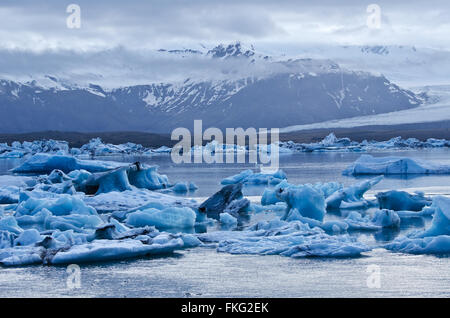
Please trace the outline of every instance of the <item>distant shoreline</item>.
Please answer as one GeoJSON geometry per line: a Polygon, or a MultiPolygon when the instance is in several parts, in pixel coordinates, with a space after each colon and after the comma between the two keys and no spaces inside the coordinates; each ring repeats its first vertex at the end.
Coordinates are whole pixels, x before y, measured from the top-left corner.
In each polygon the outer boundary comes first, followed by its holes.
{"type": "MultiPolygon", "coordinates": [[[[333,131],[338,138],[347,137],[352,140],[360,142],[365,139],[369,140],[384,141],[399,136],[405,139],[410,138],[416,138],[423,141],[429,138],[445,139],[450,140],[450,121],[440,121],[442,122],[419,123],[395,125],[382,125],[364,126],[352,128],[335,128],[304,130],[295,132],[280,134],[280,141],[287,141],[291,140],[300,143],[309,143],[319,141],[333,131]]],[[[123,131],[125,132],[72,132],[50,131],[43,131],[41,132],[36,132],[12,134],[0,134],[0,143],[6,143],[10,144],[15,141],[30,141],[46,139],[63,140],[69,142],[70,147],[80,147],[84,144],[88,143],[92,138],[100,137],[105,143],[119,144],[130,142],[143,145],[145,147],[173,146],[176,142],[171,140],[170,134],[162,134],[143,132],[123,131]]]]}

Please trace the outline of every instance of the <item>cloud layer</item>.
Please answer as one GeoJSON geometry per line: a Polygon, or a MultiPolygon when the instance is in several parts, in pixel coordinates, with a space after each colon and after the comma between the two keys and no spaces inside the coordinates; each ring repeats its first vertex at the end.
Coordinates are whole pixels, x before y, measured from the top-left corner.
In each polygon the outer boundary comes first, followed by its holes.
{"type": "Polygon", "coordinates": [[[89,1],[85,0],[63,1],[59,0],[35,1],[29,0],[19,1],[3,0],[0,6],[0,48],[32,50],[37,51],[62,49],[83,51],[102,50],[119,46],[138,49],[167,47],[172,48],[197,46],[201,43],[206,45],[239,40],[252,43],[270,50],[275,50],[282,46],[295,46],[307,43],[366,44],[391,44],[425,46],[436,46],[450,48],[450,13],[448,1],[440,0],[422,1],[415,3],[408,1],[374,1],[381,9],[381,29],[374,30],[367,27],[367,3],[355,0],[327,1],[287,1],[249,0],[245,1],[231,0],[224,1],[210,0],[153,0],[149,1],[131,0],[126,1],[110,0],[89,1]],[[66,24],[67,17],[66,8],[71,3],[77,3],[81,8],[81,29],[67,29],[66,24]]]}

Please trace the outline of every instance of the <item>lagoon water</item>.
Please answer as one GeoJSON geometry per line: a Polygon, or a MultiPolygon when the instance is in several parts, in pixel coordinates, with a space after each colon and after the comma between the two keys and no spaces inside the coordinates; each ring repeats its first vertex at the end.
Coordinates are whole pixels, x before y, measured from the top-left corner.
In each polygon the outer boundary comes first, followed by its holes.
{"type": "MultiPolygon", "coordinates": [[[[67,283],[69,275],[66,267],[32,266],[17,268],[0,268],[0,297],[208,297],[402,297],[450,297],[450,258],[446,257],[392,253],[379,247],[361,257],[352,259],[295,259],[279,256],[234,255],[218,253],[212,248],[196,248],[177,252],[171,256],[130,260],[109,263],[81,264],[81,288],[69,289],[67,283]],[[380,272],[380,286],[370,285],[372,268],[380,272]]],[[[173,164],[169,155],[160,155],[152,157],[108,157],[99,159],[132,162],[138,161],[159,165],[159,171],[168,175],[171,181],[194,181],[199,188],[196,192],[186,194],[201,201],[221,188],[219,180],[256,166],[249,164],[173,164]]],[[[341,175],[341,171],[361,155],[357,153],[328,152],[319,153],[281,154],[280,166],[286,173],[290,183],[307,183],[337,181],[349,185],[358,179],[341,175]]],[[[419,176],[406,178],[394,177],[386,178],[366,194],[369,198],[379,191],[391,190],[422,191],[429,195],[450,195],[450,176],[419,176]]],[[[351,233],[368,244],[379,245],[407,232],[427,227],[431,218],[418,218],[402,224],[400,231],[364,232],[351,233]]],[[[434,149],[428,150],[377,152],[373,156],[398,155],[450,164],[450,149],[434,149]]],[[[20,164],[23,159],[2,159],[0,163],[0,174],[8,174],[8,170],[20,164]]],[[[244,194],[257,202],[265,187],[250,186],[244,188],[244,194]]],[[[249,223],[277,217],[275,213],[256,214],[250,218],[249,223]]],[[[345,216],[346,211],[326,215],[330,219],[345,216]]],[[[218,227],[211,227],[208,231],[215,231],[218,227]]],[[[370,209],[361,213],[374,213],[370,209]]]]}

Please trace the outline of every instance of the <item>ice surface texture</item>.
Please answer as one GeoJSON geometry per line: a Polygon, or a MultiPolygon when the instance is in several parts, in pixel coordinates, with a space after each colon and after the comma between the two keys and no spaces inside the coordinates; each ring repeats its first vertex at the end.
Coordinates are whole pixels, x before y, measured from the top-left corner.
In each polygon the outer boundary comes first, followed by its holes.
{"type": "Polygon", "coordinates": [[[342,172],[345,175],[390,175],[426,174],[450,174],[450,165],[446,165],[438,164],[421,160],[415,160],[405,157],[374,157],[370,155],[362,155],[358,160],[342,172]]]}

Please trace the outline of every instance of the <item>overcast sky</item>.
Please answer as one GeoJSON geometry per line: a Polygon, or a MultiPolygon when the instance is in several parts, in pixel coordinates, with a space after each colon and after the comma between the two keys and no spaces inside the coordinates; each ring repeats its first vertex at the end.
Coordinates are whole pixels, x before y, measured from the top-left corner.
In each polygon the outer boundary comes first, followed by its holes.
{"type": "Polygon", "coordinates": [[[153,48],[197,47],[201,44],[209,46],[221,42],[240,41],[254,44],[258,47],[275,51],[311,43],[362,44],[396,44],[450,48],[450,4],[448,0],[434,1],[357,1],[351,0],[317,1],[220,0],[126,0],[90,1],[80,0],[65,1],[59,0],[1,0],[0,5],[0,48],[40,51],[51,49],[78,50],[82,51],[99,50],[120,46],[130,49],[153,48]],[[71,2],[81,6],[81,29],[66,28],[66,8],[71,2]],[[367,6],[372,3],[379,5],[382,14],[381,29],[370,29],[367,25],[367,6]]]}
{"type": "Polygon", "coordinates": [[[302,51],[302,47],[324,45],[409,45],[419,47],[430,47],[450,50],[450,5],[448,0],[410,1],[312,0],[308,1],[270,0],[125,0],[71,0],[0,0],[0,78],[29,81],[47,74],[79,83],[84,82],[113,86],[119,83],[146,83],[155,81],[182,80],[191,77],[222,75],[222,69],[205,59],[188,58],[183,61],[154,54],[155,49],[211,48],[220,43],[241,42],[248,45],[252,44],[258,52],[275,56],[283,54],[294,56],[302,51]],[[70,4],[77,4],[81,9],[81,28],[68,29],[66,21],[70,14],[65,11],[70,4]],[[381,10],[381,23],[379,29],[369,27],[367,7],[375,3],[381,10]]]}

